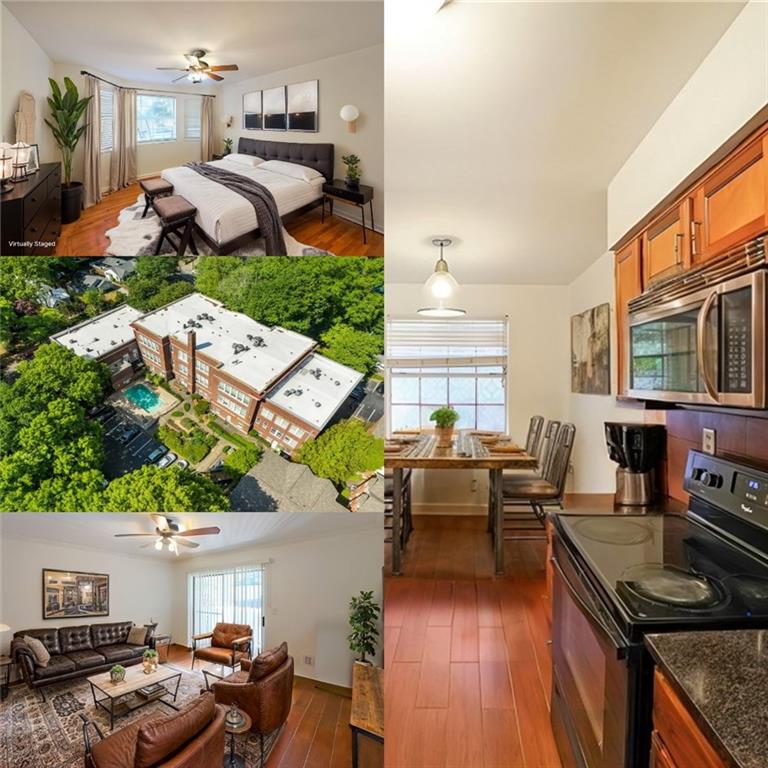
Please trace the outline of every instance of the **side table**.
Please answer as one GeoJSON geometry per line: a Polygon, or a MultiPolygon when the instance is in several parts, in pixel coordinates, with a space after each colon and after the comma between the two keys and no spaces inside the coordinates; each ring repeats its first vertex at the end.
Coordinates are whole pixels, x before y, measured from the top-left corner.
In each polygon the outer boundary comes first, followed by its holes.
{"type": "MultiPolygon", "coordinates": [[[[245,768],[245,762],[244,758],[235,752],[235,736],[249,731],[251,727],[252,721],[249,715],[242,710],[238,710],[244,719],[241,724],[236,726],[228,724],[225,716],[225,731],[229,734],[230,740],[230,748],[229,755],[226,755],[223,764],[223,768],[245,768]]],[[[262,764],[263,762],[263,752],[262,754],[262,764]]]]}
{"type": "Polygon", "coordinates": [[[321,221],[324,223],[326,200],[329,204],[330,216],[334,212],[333,207],[335,199],[354,205],[361,210],[361,222],[364,244],[367,244],[366,229],[365,204],[369,206],[371,223],[369,228],[373,231],[375,226],[372,202],[374,195],[373,187],[361,184],[355,188],[348,187],[345,181],[340,179],[336,179],[331,182],[324,183],[322,188],[323,192],[321,221]]]}

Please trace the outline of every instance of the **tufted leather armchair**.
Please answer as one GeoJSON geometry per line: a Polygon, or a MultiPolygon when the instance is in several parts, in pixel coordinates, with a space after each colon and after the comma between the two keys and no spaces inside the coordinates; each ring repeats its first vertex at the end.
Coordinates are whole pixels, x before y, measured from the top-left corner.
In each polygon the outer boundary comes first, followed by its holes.
{"type": "Polygon", "coordinates": [[[250,658],[253,629],[248,625],[244,625],[228,623],[217,623],[212,632],[199,634],[192,637],[193,647],[192,670],[197,659],[234,668],[240,660],[250,658]],[[198,648],[197,643],[210,638],[211,642],[209,647],[198,648]]]}

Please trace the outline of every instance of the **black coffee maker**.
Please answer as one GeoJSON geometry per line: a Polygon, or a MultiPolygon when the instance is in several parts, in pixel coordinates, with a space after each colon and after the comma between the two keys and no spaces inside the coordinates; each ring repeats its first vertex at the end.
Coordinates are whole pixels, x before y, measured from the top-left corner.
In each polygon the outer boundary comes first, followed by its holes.
{"type": "Polygon", "coordinates": [[[610,458],[617,463],[616,504],[622,506],[642,506],[652,504],[658,493],[655,470],[664,453],[666,441],[665,427],[661,425],[650,425],[630,423],[605,422],[606,441],[610,458]]]}

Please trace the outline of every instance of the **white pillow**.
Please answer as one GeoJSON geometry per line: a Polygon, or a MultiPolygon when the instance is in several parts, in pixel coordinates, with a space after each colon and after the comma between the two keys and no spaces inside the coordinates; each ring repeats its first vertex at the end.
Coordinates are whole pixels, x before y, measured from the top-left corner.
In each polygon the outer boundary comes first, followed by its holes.
{"type": "Polygon", "coordinates": [[[240,153],[232,153],[222,158],[227,160],[252,167],[258,166],[264,163],[263,159],[259,157],[240,153]]]}
{"type": "Polygon", "coordinates": [[[284,161],[270,160],[261,164],[260,170],[267,170],[308,182],[312,181],[323,176],[319,171],[306,166],[284,161]]]}

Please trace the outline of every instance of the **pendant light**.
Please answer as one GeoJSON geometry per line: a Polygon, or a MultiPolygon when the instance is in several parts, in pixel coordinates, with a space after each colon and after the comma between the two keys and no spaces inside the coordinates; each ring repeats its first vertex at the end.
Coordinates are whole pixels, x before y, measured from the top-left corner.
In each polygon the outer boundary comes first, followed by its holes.
{"type": "Polygon", "coordinates": [[[452,240],[448,238],[436,238],[432,240],[432,244],[440,249],[440,255],[433,272],[427,280],[424,287],[433,298],[437,300],[437,306],[424,307],[417,310],[418,314],[432,317],[445,318],[462,316],[466,314],[465,310],[453,307],[446,306],[445,302],[454,296],[459,287],[457,281],[451,274],[447,263],[443,255],[444,248],[451,245],[452,240]]]}

